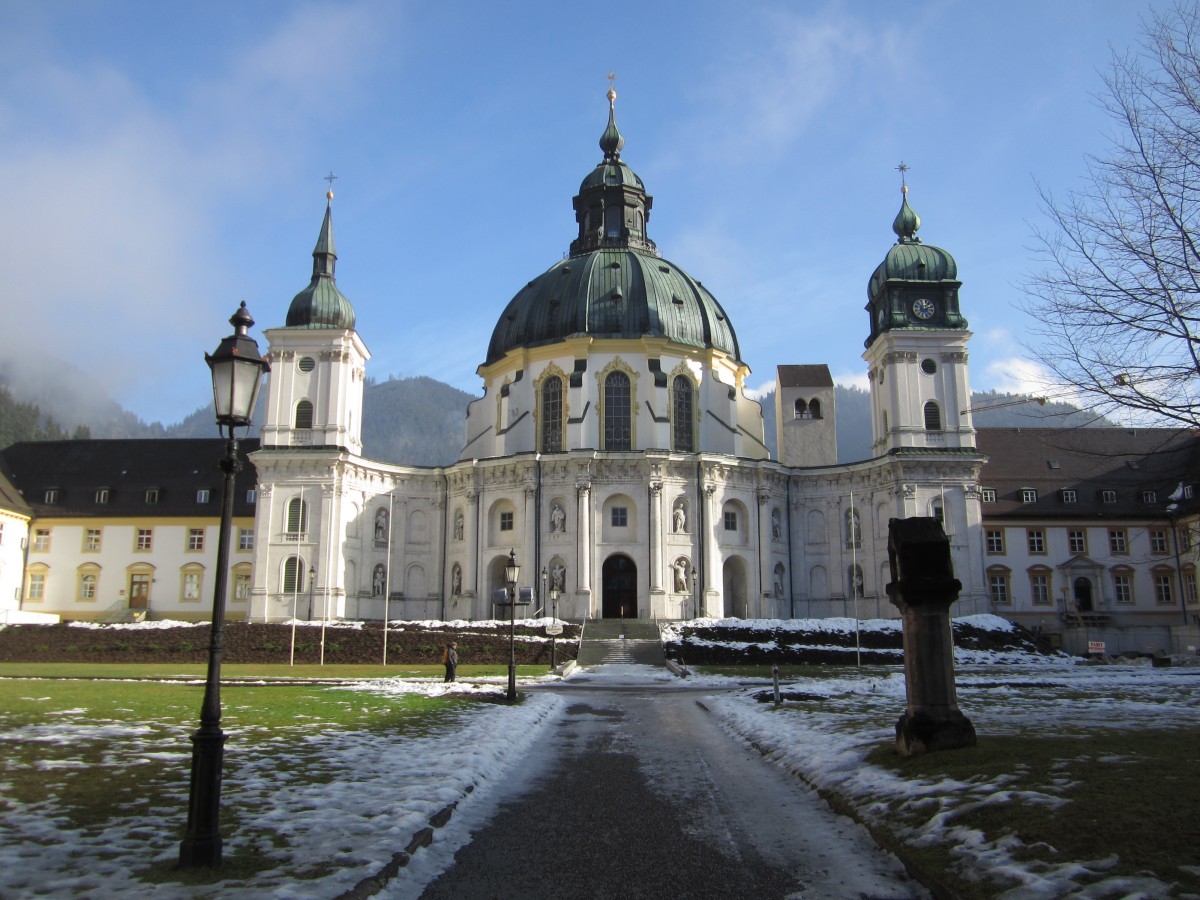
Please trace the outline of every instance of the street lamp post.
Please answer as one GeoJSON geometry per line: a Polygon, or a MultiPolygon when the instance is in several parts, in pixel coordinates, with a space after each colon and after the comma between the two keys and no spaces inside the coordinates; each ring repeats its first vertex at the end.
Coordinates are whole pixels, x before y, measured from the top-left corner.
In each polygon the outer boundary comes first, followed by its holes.
{"type": "Polygon", "coordinates": [[[220,676],[223,648],[223,632],[227,594],[228,564],[236,475],[242,467],[237,455],[238,444],[234,429],[250,425],[264,374],[270,364],[259,355],[257,343],[247,334],[254,322],[243,303],[231,319],[236,332],[222,341],[213,355],[205,355],[212,376],[216,422],[226,441],[226,454],[219,464],[224,477],[207,674],[199,728],[192,736],[193,749],[187,827],[180,848],[179,863],[181,867],[218,867],[222,858],[222,840],[219,829],[220,796],[225,735],[221,729],[220,676]]]}
{"type": "MultiPolygon", "coordinates": [[[[551,588],[549,592],[549,596],[552,606],[552,616],[555,626],[557,626],[557,604],[559,597],[559,592],[557,588],[551,588]]],[[[551,663],[551,669],[557,669],[556,652],[556,641],[557,633],[552,634],[551,663]]]]}
{"type": "Polygon", "coordinates": [[[694,613],[693,618],[699,618],[699,598],[697,589],[698,583],[697,573],[694,567],[691,573],[691,582],[693,601],[694,613]]]}
{"type": "Polygon", "coordinates": [[[511,703],[515,702],[517,697],[516,686],[515,637],[515,611],[517,600],[517,584],[520,571],[520,567],[515,556],[515,549],[510,549],[510,555],[505,570],[506,580],[509,591],[510,619],[510,659],[508,669],[508,678],[507,701],[511,703]]]}
{"type": "Polygon", "coordinates": [[[541,574],[541,580],[543,589],[539,600],[543,613],[546,611],[545,603],[548,598],[548,579],[549,577],[547,568],[543,567],[541,574]]]}

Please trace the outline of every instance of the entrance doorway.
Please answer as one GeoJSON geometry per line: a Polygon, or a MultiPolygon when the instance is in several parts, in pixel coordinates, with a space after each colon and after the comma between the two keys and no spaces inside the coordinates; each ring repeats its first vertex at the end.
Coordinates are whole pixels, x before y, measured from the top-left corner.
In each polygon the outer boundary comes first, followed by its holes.
{"type": "Polygon", "coordinates": [[[726,560],[723,566],[723,606],[722,613],[724,617],[749,618],[747,580],[747,568],[745,562],[739,557],[734,556],[726,560]]]}
{"type": "Polygon", "coordinates": [[[130,575],[129,596],[129,609],[142,610],[148,609],[151,578],[150,574],[144,573],[134,573],[130,575]]]}
{"type": "Polygon", "coordinates": [[[604,618],[636,618],[638,614],[637,601],[637,572],[636,565],[630,557],[620,554],[615,554],[607,559],[603,565],[602,574],[602,614],[604,618]]]}
{"type": "Polygon", "coordinates": [[[1081,612],[1091,612],[1093,609],[1092,586],[1090,580],[1084,577],[1079,577],[1075,579],[1073,587],[1074,599],[1077,610],[1081,612]]]}

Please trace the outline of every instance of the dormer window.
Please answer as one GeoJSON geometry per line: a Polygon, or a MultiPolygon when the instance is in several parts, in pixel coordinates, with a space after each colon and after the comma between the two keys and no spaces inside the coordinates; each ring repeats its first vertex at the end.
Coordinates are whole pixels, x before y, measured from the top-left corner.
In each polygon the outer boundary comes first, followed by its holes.
{"type": "Polygon", "coordinates": [[[60,500],[60,490],[56,488],[47,488],[44,493],[44,503],[49,504],[57,504],[60,500]]]}
{"type": "Polygon", "coordinates": [[[196,496],[196,503],[201,504],[205,504],[209,502],[211,493],[207,488],[197,489],[196,496]]]}
{"type": "Polygon", "coordinates": [[[145,500],[146,504],[153,505],[159,503],[160,491],[158,488],[148,488],[145,493],[145,500]]]}
{"type": "Polygon", "coordinates": [[[103,505],[109,502],[110,493],[108,488],[103,487],[97,489],[95,493],[95,503],[103,505]]]}

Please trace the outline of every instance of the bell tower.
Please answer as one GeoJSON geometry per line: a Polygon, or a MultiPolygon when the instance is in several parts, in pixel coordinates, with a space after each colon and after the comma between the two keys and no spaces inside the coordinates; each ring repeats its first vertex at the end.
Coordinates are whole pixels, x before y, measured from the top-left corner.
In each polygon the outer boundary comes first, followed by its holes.
{"type": "Polygon", "coordinates": [[[892,225],[898,239],[869,280],[867,310],[870,316],[870,332],[863,357],[868,364],[872,404],[872,453],[877,456],[912,449],[973,449],[975,445],[967,364],[968,323],[960,311],[956,261],[946,250],[924,243],[916,235],[922,221],[907,203],[908,188],[903,176],[908,167],[902,164],[902,206],[892,225]]]}
{"type": "Polygon", "coordinates": [[[365,366],[370,354],[355,329],[355,312],[349,300],[338,290],[335,279],[336,252],[333,235],[331,209],[333,192],[329,190],[324,220],[313,253],[313,270],[310,284],[294,297],[288,310],[285,327],[265,330],[270,346],[272,374],[269,386],[267,412],[262,433],[262,447],[320,447],[344,449],[359,456],[362,452],[361,427],[365,366]]]}

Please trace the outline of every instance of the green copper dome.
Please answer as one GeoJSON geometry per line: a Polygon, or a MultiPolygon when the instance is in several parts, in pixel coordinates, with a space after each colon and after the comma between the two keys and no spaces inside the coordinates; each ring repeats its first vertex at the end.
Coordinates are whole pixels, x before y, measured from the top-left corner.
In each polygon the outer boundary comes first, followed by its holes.
{"type": "Polygon", "coordinates": [[[920,218],[909,206],[905,189],[901,209],[893,223],[893,230],[898,236],[897,242],[888,252],[884,260],[872,274],[868,289],[869,297],[875,298],[889,281],[895,280],[907,282],[940,282],[957,280],[957,264],[949,252],[935,246],[923,244],[916,234],[921,224],[920,218]]]}
{"type": "Polygon", "coordinates": [[[333,237],[331,211],[332,192],[330,191],[323,223],[313,254],[313,273],[309,285],[292,299],[286,318],[286,326],[298,328],[352,330],[355,326],[355,312],[350,302],[337,288],[335,278],[336,251],[333,237]]]}
{"type": "Polygon", "coordinates": [[[609,89],[609,122],[599,142],[605,157],[583,181],[573,203],[579,230],[568,257],[527,284],[509,303],[492,333],[485,365],[493,363],[515,348],[540,346],[579,336],[610,339],[660,337],[688,346],[721,350],[740,363],[740,350],[732,324],[713,295],[679,267],[661,258],[645,231],[652,204],[640,178],[619,158],[625,141],[615,123],[615,91],[609,89]]]}

